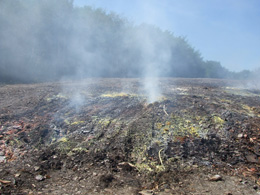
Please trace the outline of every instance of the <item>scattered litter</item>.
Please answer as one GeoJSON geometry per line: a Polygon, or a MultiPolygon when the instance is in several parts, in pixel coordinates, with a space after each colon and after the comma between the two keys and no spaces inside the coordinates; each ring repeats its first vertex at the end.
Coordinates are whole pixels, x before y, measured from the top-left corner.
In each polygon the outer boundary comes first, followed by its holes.
{"type": "Polygon", "coordinates": [[[4,180],[0,179],[0,183],[6,184],[10,184],[11,182],[12,181],[4,180]]]}
{"type": "Polygon", "coordinates": [[[138,192],[140,195],[154,195],[154,194],[153,190],[145,190],[138,192]]]}
{"type": "Polygon", "coordinates": [[[44,176],[40,175],[36,175],[35,178],[37,181],[43,181],[45,179],[44,176]]]}
{"type": "Polygon", "coordinates": [[[35,166],[34,169],[36,171],[37,171],[41,168],[39,166],[35,166]]]}
{"type": "Polygon", "coordinates": [[[243,138],[243,134],[241,133],[242,134],[238,134],[238,138],[243,138]]]}
{"type": "Polygon", "coordinates": [[[222,176],[218,175],[215,175],[211,177],[208,179],[211,181],[218,181],[222,180],[222,176]]]}

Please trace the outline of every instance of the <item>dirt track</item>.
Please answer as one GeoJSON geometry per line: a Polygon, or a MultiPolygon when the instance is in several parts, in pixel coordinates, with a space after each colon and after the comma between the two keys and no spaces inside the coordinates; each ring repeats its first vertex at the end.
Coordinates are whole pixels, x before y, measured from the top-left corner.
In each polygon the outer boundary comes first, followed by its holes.
{"type": "Polygon", "coordinates": [[[162,94],[158,101],[151,104],[147,103],[145,94],[140,81],[136,79],[95,79],[76,82],[50,83],[26,85],[6,85],[0,86],[0,161],[0,180],[2,194],[143,194],[257,194],[260,182],[259,177],[260,153],[259,149],[260,139],[260,91],[244,89],[245,85],[234,81],[203,79],[160,79],[162,94]],[[221,179],[215,182],[210,179],[213,175],[220,175],[221,179]]]}

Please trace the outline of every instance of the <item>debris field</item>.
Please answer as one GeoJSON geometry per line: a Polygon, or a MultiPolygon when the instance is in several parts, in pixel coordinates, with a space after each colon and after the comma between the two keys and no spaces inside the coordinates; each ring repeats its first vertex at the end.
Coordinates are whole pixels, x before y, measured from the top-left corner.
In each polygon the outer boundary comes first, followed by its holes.
{"type": "Polygon", "coordinates": [[[141,79],[95,79],[79,81],[34,84],[0,85],[0,194],[152,194],[217,194],[260,194],[260,90],[246,88],[246,82],[211,79],[179,79],[165,78],[159,79],[158,101],[149,103],[146,90],[141,79]]]}

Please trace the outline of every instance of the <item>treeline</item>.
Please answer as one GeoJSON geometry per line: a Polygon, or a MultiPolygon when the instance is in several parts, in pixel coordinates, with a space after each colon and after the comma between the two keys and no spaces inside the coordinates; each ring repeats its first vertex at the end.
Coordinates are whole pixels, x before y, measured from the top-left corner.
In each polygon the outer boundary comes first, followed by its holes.
{"type": "Polygon", "coordinates": [[[164,31],[157,27],[145,24],[140,25],[136,25],[121,17],[114,13],[107,13],[100,9],[94,9],[90,7],[74,7],[72,0],[0,0],[0,82],[38,82],[59,80],[65,78],[106,77],[145,77],[149,76],[172,77],[183,77],[202,78],[206,77],[215,78],[246,78],[250,72],[233,73],[221,66],[220,62],[210,61],[205,61],[199,52],[189,45],[185,38],[176,36],[171,31],[164,31]]]}

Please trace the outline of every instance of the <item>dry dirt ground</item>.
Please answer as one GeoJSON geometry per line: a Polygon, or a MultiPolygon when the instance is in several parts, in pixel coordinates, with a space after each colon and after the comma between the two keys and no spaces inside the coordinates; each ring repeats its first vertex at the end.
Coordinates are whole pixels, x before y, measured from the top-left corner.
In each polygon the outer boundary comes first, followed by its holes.
{"type": "Polygon", "coordinates": [[[148,103],[141,80],[135,79],[90,79],[79,82],[69,82],[17,85],[0,85],[0,194],[141,194],[145,195],[158,194],[260,194],[260,149],[260,91],[247,89],[246,84],[235,81],[204,79],[165,79],[159,79],[161,94],[157,102],[148,103]]]}

